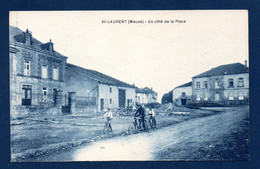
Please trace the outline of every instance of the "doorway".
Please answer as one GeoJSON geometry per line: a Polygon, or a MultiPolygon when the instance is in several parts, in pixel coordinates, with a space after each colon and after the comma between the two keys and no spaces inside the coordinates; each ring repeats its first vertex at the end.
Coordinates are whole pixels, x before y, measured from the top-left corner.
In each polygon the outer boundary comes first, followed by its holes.
{"type": "Polygon", "coordinates": [[[119,94],[118,98],[119,102],[119,107],[121,108],[125,108],[126,97],[126,93],[125,90],[119,89],[119,94]]]}
{"type": "Polygon", "coordinates": [[[53,91],[53,101],[55,107],[57,103],[58,90],[54,88],[53,91]]]}
{"type": "Polygon", "coordinates": [[[104,99],[100,99],[100,111],[103,111],[104,109],[104,99]]]}
{"type": "Polygon", "coordinates": [[[23,85],[22,90],[22,105],[31,105],[31,99],[32,93],[32,89],[31,85],[23,85]]]}
{"type": "Polygon", "coordinates": [[[187,99],[181,99],[181,105],[186,105],[187,103],[187,99]]]}

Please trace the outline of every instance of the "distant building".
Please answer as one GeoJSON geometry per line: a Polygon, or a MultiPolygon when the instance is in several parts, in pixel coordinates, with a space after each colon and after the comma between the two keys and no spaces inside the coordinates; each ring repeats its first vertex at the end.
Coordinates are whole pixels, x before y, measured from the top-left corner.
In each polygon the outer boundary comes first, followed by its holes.
{"type": "Polygon", "coordinates": [[[136,103],[139,104],[144,104],[153,103],[157,102],[158,96],[157,92],[153,91],[151,87],[151,89],[147,87],[143,88],[136,88],[136,103]]]}
{"type": "Polygon", "coordinates": [[[191,99],[192,95],[192,82],[188,82],[190,83],[186,83],[177,87],[172,90],[172,98],[173,98],[172,102],[173,104],[181,106],[182,105],[186,105],[188,104],[193,100],[191,99]]]}
{"type": "MultiPolygon", "coordinates": [[[[31,32],[27,30],[24,32],[16,27],[10,26],[9,29],[10,68],[10,96],[11,112],[11,116],[16,116],[23,115],[32,111],[40,113],[44,109],[56,108],[60,108],[62,101],[62,97],[61,97],[64,86],[64,80],[65,66],[67,58],[61,54],[54,50],[54,45],[51,41],[46,43],[42,43],[33,37],[31,32]]],[[[53,112],[59,112],[61,111],[55,110],[53,112]]]]}
{"type": "Polygon", "coordinates": [[[65,79],[66,87],[64,93],[66,93],[65,106],[71,104],[69,99],[74,99],[73,104],[74,111],[78,113],[83,113],[91,111],[101,111],[108,108],[124,108],[128,106],[135,105],[135,86],[131,85],[96,71],[87,69],[71,64],[66,63],[66,70],[65,79]]]}
{"type": "Polygon", "coordinates": [[[244,104],[248,103],[249,95],[249,72],[246,61],[245,65],[238,63],[223,65],[217,67],[205,72],[193,77],[192,80],[192,99],[194,103],[214,103],[224,105],[240,104],[244,104]]]}

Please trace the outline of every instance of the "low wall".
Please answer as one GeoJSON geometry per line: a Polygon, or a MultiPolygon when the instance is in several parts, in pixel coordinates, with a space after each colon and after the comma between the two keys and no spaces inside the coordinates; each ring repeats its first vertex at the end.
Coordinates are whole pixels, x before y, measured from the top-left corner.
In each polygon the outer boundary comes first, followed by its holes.
{"type": "Polygon", "coordinates": [[[97,106],[92,106],[82,107],[76,106],[74,109],[73,115],[74,114],[84,114],[97,113],[97,106]]]}
{"type": "Polygon", "coordinates": [[[31,106],[16,106],[11,108],[11,111],[10,115],[11,119],[26,117],[36,116],[49,115],[62,115],[61,107],[59,106],[53,107],[49,107],[31,106]]]}

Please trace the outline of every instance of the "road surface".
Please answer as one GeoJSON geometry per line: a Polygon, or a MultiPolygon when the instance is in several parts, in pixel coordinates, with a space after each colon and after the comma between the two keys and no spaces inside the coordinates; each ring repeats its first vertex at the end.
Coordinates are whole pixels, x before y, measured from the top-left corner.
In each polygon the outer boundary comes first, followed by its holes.
{"type": "Polygon", "coordinates": [[[111,161],[138,161],[143,160],[147,161],[154,160],[249,160],[249,150],[248,125],[249,117],[248,109],[242,108],[240,109],[230,109],[218,114],[186,121],[156,130],[148,133],[146,132],[103,140],[91,143],[84,146],[78,147],[44,156],[37,157],[34,161],[111,161]]]}

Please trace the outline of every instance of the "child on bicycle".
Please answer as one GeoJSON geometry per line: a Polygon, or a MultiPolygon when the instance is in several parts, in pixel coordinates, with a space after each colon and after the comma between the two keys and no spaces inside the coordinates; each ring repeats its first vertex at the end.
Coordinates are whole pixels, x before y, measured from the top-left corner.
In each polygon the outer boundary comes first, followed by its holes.
{"type": "Polygon", "coordinates": [[[110,127],[111,132],[112,130],[111,121],[113,118],[113,114],[111,110],[110,109],[109,107],[103,117],[104,119],[105,117],[107,121],[106,121],[108,125],[108,130],[110,127]]]}

